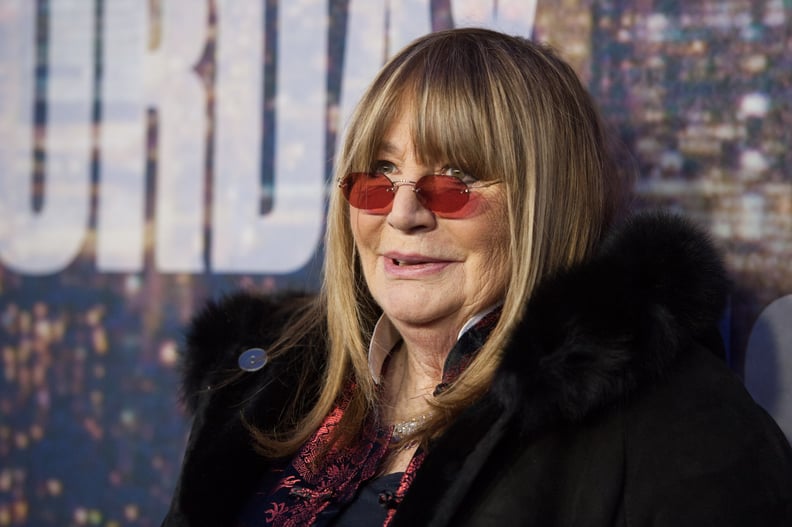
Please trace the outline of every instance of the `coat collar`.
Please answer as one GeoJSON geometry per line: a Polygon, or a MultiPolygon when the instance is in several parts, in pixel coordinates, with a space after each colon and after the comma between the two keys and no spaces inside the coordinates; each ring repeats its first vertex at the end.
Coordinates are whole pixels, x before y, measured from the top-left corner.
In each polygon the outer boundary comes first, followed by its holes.
{"type": "MultiPolygon", "coordinates": [[[[369,346],[368,355],[369,370],[375,383],[379,384],[383,368],[387,358],[401,340],[401,335],[387,316],[382,313],[374,328],[369,346]]],[[[500,308],[502,304],[498,303],[483,310],[467,320],[460,330],[457,336],[457,348],[460,341],[467,332],[475,327],[486,317],[500,308]]],[[[446,360],[445,371],[451,366],[449,362],[456,362],[452,356],[446,360]]],[[[497,320],[497,316],[487,326],[486,335],[497,320]]],[[[443,377],[445,382],[446,372],[444,371],[443,377]]]]}

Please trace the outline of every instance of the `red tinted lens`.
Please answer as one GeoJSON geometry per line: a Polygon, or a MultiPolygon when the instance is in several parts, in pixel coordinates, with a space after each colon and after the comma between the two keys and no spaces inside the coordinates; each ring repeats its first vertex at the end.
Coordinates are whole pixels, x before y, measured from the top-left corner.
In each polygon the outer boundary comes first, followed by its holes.
{"type": "MultiPolygon", "coordinates": [[[[384,175],[380,173],[350,173],[343,181],[341,186],[343,194],[353,207],[375,213],[387,213],[390,209],[395,195],[392,182],[384,175]]],[[[419,179],[414,185],[414,189],[418,198],[424,206],[435,213],[445,216],[458,212],[468,203],[469,197],[468,187],[456,177],[443,175],[428,175],[419,179]]]]}
{"type": "Polygon", "coordinates": [[[351,205],[356,208],[374,212],[385,212],[389,209],[394,197],[392,189],[393,185],[391,181],[381,173],[350,173],[344,180],[342,187],[343,194],[351,205]]]}
{"type": "Polygon", "coordinates": [[[423,177],[417,182],[415,186],[418,197],[426,207],[434,212],[442,214],[455,212],[461,209],[468,202],[469,196],[468,188],[458,177],[443,175],[428,175],[423,177]]]}

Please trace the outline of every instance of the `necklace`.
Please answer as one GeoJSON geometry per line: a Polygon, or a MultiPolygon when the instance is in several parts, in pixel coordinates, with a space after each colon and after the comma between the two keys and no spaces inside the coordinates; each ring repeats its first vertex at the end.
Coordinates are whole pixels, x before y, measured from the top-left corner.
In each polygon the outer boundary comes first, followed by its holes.
{"type": "Polygon", "coordinates": [[[406,436],[411,434],[418,430],[427,420],[429,416],[428,414],[422,414],[403,421],[398,422],[392,425],[393,429],[391,437],[391,442],[399,442],[406,436]]]}

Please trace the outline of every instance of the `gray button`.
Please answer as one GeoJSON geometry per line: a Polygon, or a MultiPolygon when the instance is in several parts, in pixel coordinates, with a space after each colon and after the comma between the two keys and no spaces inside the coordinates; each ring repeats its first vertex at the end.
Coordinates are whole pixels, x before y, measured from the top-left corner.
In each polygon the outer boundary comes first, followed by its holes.
{"type": "Polygon", "coordinates": [[[259,370],[267,364],[267,354],[265,350],[261,348],[250,348],[244,352],[239,356],[238,363],[239,366],[242,370],[251,372],[259,370]]]}

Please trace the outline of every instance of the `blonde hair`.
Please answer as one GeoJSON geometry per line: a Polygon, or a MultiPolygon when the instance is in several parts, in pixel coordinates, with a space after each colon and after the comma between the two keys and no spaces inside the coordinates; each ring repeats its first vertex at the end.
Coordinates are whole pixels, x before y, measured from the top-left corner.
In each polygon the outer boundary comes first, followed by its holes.
{"type": "MultiPolygon", "coordinates": [[[[510,239],[509,282],[499,322],[472,363],[451,387],[435,398],[437,410],[423,437],[437,435],[457,413],[487,391],[499,363],[500,355],[536,284],[544,277],[588,257],[621,206],[622,186],[612,162],[600,119],[591,98],[570,66],[544,46],[489,30],[466,28],[428,34],[411,43],[384,66],[360,101],[348,125],[348,131],[337,158],[336,176],[370,169],[385,134],[403,112],[410,112],[416,153],[424,161],[450,163],[464,168],[481,180],[498,179],[505,183],[510,239]]],[[[341,431],[350,438],[377,407],[377,391],[368,369],[367,352],[369,339],[379,313],[362,276],[349,223],[349,206],[336,188],[331,194],[326,233],[326,251],[323,286],[312,311],[283,332],[292,336],[280,343],[282,349],[325,320],[328,361],[318,399],[307,414],[282,434],[256,434],[263,449],[273,456],[293,452],[313,433],[352,382],[354,387],[341,431]]]]}

